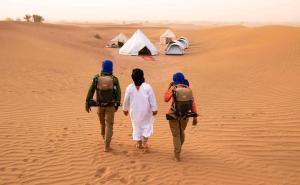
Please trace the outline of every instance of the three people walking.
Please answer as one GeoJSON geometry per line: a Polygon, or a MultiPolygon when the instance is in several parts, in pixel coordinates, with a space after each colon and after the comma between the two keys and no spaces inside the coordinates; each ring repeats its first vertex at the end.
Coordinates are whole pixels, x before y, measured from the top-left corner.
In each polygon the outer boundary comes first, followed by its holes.
{"type": "MultiPolygon", "coordinates": [[[[132,75],[131,75],[133,82],[126,89],[123,105],[123,112],[125,116],[130,115],[133,130],[132,137],[135,142],[136,140],[136,147],[145,151],[149,150],[148,139],[153,133],[154,116],[158,113],[157,108],[157,104],[154,92],[150,84],[146,83],[143,70],[137,68],[132,70],[132,75]]],[[[121,91],[118,78],[113,75],[113,63],[109,60],[103,60],[101,72],[94,77],[89,89],[86,99],[86,111],[90,112],[92,106],[98,106],[98,113],[101,129],[101,134],[104,140],[104,151],[107,152],[110,150],[110,145],[113,133],[114,115],[120,105],[121,97],[121,91]],[[96,102],[92,99],[96,91],[96,102]]],[[[173,138],[174,152],[174,157],[175,161],[180,161],[180,156],[183,144],[185,140],[185,130],[190,117],[193,117],[193,125],[197,125],[197,116],[198,116],[192,91],[189,86],[189,81],[185,78],[183,74],[178,72],[173,75],[173,80],[170,84],[168,89],[165,93],[165,102],[168,102],[172,100],[171,108],[166,115],[173,138]]]]}

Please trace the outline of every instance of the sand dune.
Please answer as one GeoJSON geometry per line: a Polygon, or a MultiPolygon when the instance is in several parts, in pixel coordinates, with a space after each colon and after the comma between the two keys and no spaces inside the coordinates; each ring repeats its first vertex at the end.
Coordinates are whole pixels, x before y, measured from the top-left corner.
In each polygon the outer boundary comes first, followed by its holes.
{"type": "MultiPolygon", "coordinates": [[[[108,184],[198,184],[202,185],[228,184],[295,185],[300,184],[300,75],[300,27],[267,26],[251,28],[240,26],[192,29],[173,26],[177,35],[186,35],[192,44],[186,55],[177,57],[158,55],[153,62],[145,61],[140,57],[120,56],[117,50],[104,47],[107,41],[120,31],[130,35],[135,31],[136,26],[87,26],[83,27],[45,24],[41,25],[20,23],[0,22],[0,113],[0,185],[27,184],[77,184],[81,185],[108,184]],[[130,81],[131,68],[140,67],[145,70],[146,80],[153,85],[159,104],[159,114],[156,118],[154,135],[151,139],[151,153],[143,154],[135,150],[131,137],[131,125],[128,117],[124,117],[119,110],[116,116],[112,146],[113,150],[109,153],[104,153],[99,131],[99,122],[95,110],[88,115],[83,108],[87,89],[92,78],[100,69],[100,62],[106,58],[111,58],[115,63],[114,73],[119,77],[123,92],[130,81]],[[173,146],[168,124],[164,117],[169,105],[163,102],[163,93],[171,79],[171,75],[178,70],[183,71],[191,83],[195,93],[200,116],[198,128],[194,129],[189,125],[186,131],[187,136],[182,155],[183,161],[179,163],[172,162],[173,146]],[[93,37],[97,33],[103,38],[99,41],[93,37]]],[[[164,27],[144,27],[143,30],[157,46],[159,50],[164,50],[158,44],[160,34],[164,31],[164,27]]]]}

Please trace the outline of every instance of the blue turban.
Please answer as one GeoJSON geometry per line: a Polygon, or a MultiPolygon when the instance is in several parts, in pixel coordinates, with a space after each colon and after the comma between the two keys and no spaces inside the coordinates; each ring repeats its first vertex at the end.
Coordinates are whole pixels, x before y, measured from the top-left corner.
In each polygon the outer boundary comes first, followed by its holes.
{"type": "Polygon", "coordinates": [[[104,60],[102,63],[102,68],[101,72],[109,73],[112,74],[113,70],[113,65],[112,61],[108,60],[104,60]]]}
{"type": "Polygon", "coordinates": [[[183,84],[189,87],[189,81],[186,79],[185,79],[183,84]]]}
{"type": "Polygon", "coordinates": [[[183,73],[178,72],[174,74],[173,77],[173,81],[175,85],[182,84],[186,83],[185,82],[185,78],[183,74],[183,73]]]}

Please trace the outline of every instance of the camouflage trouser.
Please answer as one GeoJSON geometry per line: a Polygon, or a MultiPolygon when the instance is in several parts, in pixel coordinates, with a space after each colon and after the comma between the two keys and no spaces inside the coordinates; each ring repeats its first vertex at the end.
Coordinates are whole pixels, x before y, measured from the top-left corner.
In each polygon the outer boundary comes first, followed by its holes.
{"type": "Polygon", "coordinates": [[[185,134],[184,132],[186,128],[188,121],[188,119],[178,119],[174,120],[169,120],[169,123],[173,138],[174,150],[174,152],[175,156],[179,157],[180,155],[182,146],[185,140],[185,134]]]}
{"type": "Polygon", "coordinates": [[[112,106],[108,106],[110,107],[99,107],[98,114],[100,122],[101,130],[101,134],[103,138],[105,143],[105,147],[108,148],[109,148],[112,136],[113,136],[113,126],[114,122],[115,108],[112,106]]]}

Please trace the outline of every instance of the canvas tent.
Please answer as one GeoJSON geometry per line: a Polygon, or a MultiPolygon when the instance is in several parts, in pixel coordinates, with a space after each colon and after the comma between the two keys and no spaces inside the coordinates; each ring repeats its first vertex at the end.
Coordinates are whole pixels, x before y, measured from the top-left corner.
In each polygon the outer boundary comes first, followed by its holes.
{"type": "Polygon", "coordinates": [[[177,41],[176,42],[172,41],[174,42],[169,43],[166,48],[165,50],[165,54],[168,55],[183,55],[184,53],[184,47],[181,43],[177,41]]]}
{"type": "Polygon", "coordinates": [[[123,46],[126,42],[128,39],[125,34],[121,33],[115,37],[111,40],[109,42],[107,46],[110,47],[115,48],[119,48],[123,46]]]}
{"type": "Polygon", "coordinates": [[[142,31],[138,29],[128,41],[120,48],[119,53],[119,54],[126,55],[155,55],[158,53],[156,48],[142,31]]]}
{"type": "Polygon", "coordinates": [[[181,37],[177,40],[183,44],[184,48],[185,49],[189,47],[189,42],[187,38],[185,37],[181,37]]]}
{"type": "Polygon", "coordinates": [[[169,29],[165,31],[160,37],[160,42],[162,45],[167,44],[173,40],[177,38],[176,37],[174,33],[170,30],[169,29]]]}

